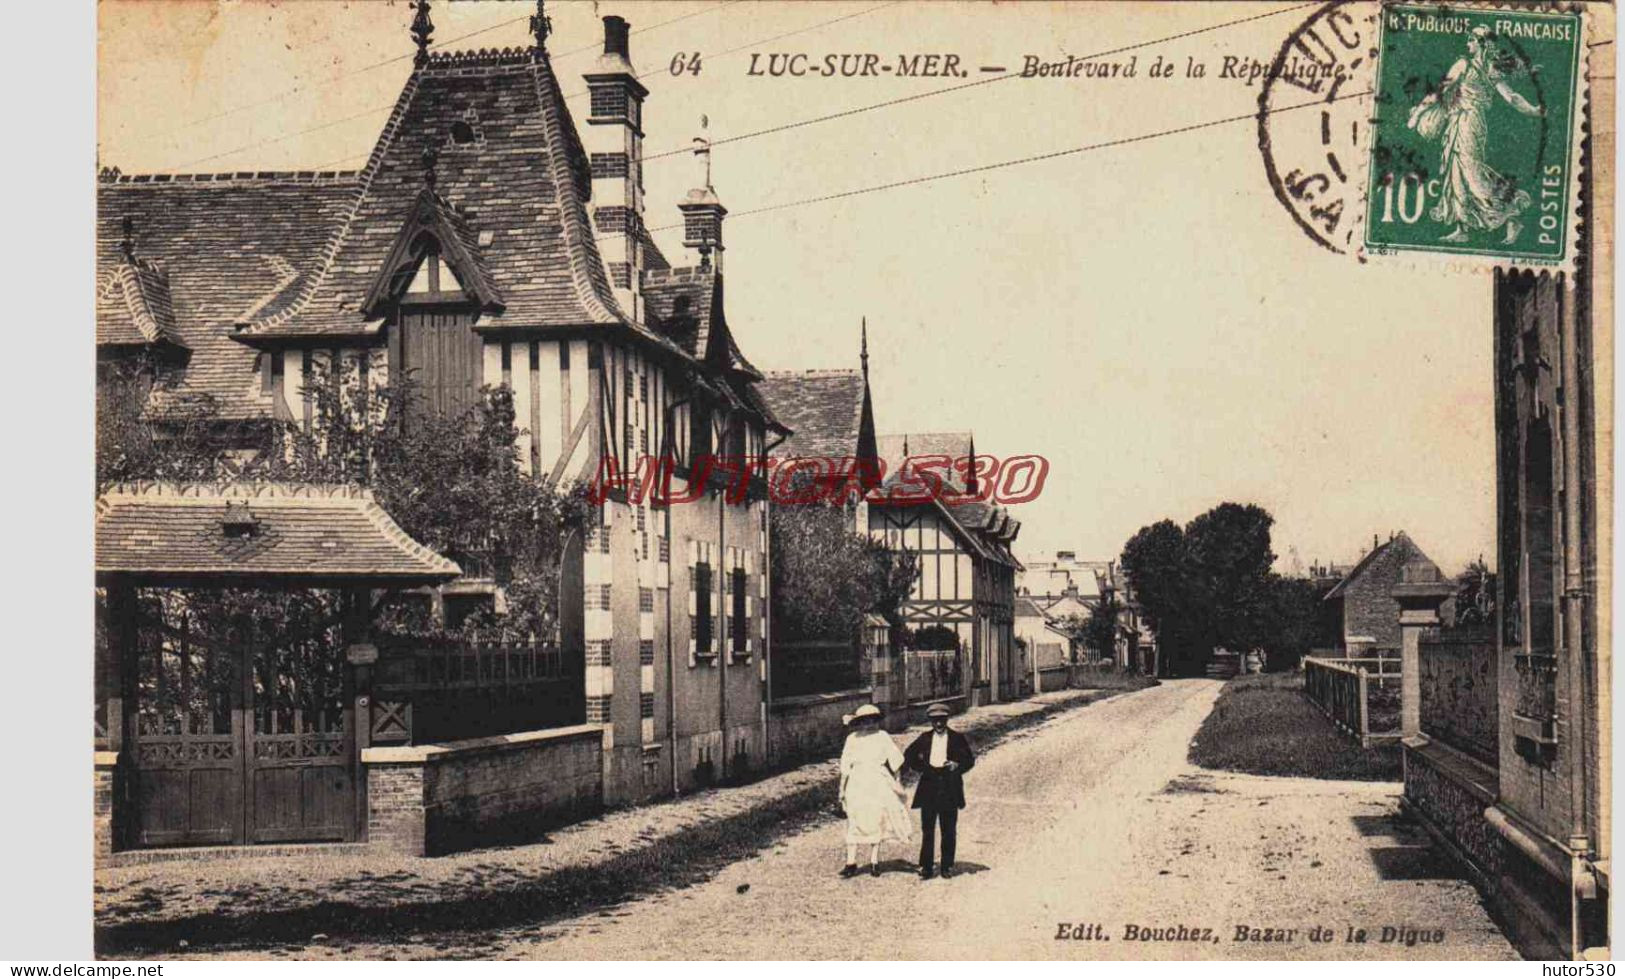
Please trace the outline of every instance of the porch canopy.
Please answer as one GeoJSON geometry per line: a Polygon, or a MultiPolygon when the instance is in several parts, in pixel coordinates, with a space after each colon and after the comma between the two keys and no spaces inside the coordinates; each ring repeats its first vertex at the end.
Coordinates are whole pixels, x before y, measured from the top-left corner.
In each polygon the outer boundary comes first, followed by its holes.
{"type": "Polygon", "coordinates": [[[414,540],[387,515],[367,490],[355,487],[268,483],[214,485],[208,484],[137,483],[113,485],[96,498],[95,567],[97,584],[122,583],[157,587],[236,586],[254,588],[400,588],[446,582],[462,574],[458,565],[414,540]]]}

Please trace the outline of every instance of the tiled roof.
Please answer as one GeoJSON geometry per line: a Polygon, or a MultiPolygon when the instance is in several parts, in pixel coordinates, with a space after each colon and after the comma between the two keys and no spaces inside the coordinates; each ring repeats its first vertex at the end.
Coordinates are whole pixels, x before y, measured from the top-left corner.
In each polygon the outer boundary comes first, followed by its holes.
{"type": "Polygon", "coordinates": [[[185,344],[175,326],[168,274],[155,263],[127,256],[102,277],[96,291],[97,345],[138,345],[168,343],[184,349],[185,344]]]}
{"type": "Polygon", "coordinates": [[[646,270],[642,282],[646,324],[655,332],[673,342],[695,359],[705,360],[712,328],[718,280],[711,270],[695,268],[646,270]]]}
{"type": "Polygon", "coordinates": [[[401,585],[448,581],[461,574],[457,565],[410,538],[374,501],[369,492],[357,488],[250,484],[230,487],[147,483],[112,486],[96,499],[95,552],[97,574],[127,574],[155,581],[194,578],[240,579],[247,584],[293,584],[302,581],[366,581],[401,585]],[[227,523],[253,522],[253,534],[235,536],[227,533],[227,523]]]}
{"type": "MultiPolygon", "coordinates": [[[[181,382],[154,390],[153,407],[159,412],[194,395],[209,395],[227,420],[268,416],[270,398],[261,394],[255,351],[232,339],[232,325],[254,309],[272,301],[317,266],[323,244],[355,195],[354,174],[251,174],[180,178],[105,178],[98,186],[97,245],[98,280],[106,287],[128,263],[121,245],[123,219],[132,218],[135,254],[142,264],[162,268],[169,298],[168,323],[161,326],[192,352],[181,382]]],[[[113,342],[128,329],[111,294],[98,291],[98,340],[113,342]]],[[[159,307],[149,303],[157,323],[159,307]]]]}
{"type": "MultiPolygon", "coordinates": [[[[261,394],[254,344],[302,338],[376,335],[384,321],[362,309],[426,186],[425,151],[432,151],[436,199],[486,291],[501,298],[477,323],[480,330],[607,327],[683,361],[704,360],[705,349],[633,322],[616,305],[588,214],[591,171],[549,60],[526,49],[435,54],[409,77],[365,167],[358,172],[127,176],[105,170],[99,190],[99,283],[108,281],[120,259],[120,222],[128,215],[137,219],[137,254],[157,262],[169,275],[177,334],[194,352],[178,383],[154,391],[155,409],[199,393],[211,396],[226,420],[270,416],[270,396],[261,394]],[[451,137],[454,123],[467,123],[475,137],[460,143],[451,137]]],[[[759,377],[731,339],[711,368],[759,377]]],[[[114,315],[109,292],[104,329],[108,335],[131,336],[131,325],[114,315]]],[[[713,280],[702,319],[708,337],[720,278],[705,272],[713,280]]],[[[655,249],[652,275],[669,273],[655,249]]]]}
{"type": "Polygon", "coordinates": [[[758,387],[779,420],[795,433],[772,453],[782,458],[831,457],[856,456],[862,427],[865,383],[860,372],[847,370],[809,370],[796,372],[770,372],[758,387]]]}
{"type": "Polygon", "coordinates": [[[1044,611],[1030,598],[1023,596],[1017,596],[1014,603],[1014,616],[1020,616],[1045,618],[1044,611]]]}
{"type": "MultiPolygon", "coordinates": [[[[1012,518],[1005,508],[989,503],[972,500],[943,502],[942,509],[957,524],[975,537],[982,550],[993,559],[1020,569],[1022,565],[1009,548],[1019,531],[1020,523],[1012,518]]],[[[880,436],[877,440],[877,453],[885,461],[887,476],[881,491],[884,492],[896,482],[899,469],[907,459],[931,455],[944,455],[956,459],[969,455],[972,439],[971,433],[911,433],[906,435],[880,436]]],[[[964,492],[964,483],[957,473],[934,467],[931,472],[943,478],[951,489],[964,492]]]]}
{"type": "Polygon", "coordinates": [[[1323,600],[1341,598],[1351,583],[1365,574],[1368,568],[1381,556],[1396,546],[1419,557],[1431,565],[1431,561],[1414,543],[1405,532],[1401,531],[1387,541],[1382,543],[1367,554],[1325,595],[1323,600]]]}
{"type": "Polygon", "coordinates": [[[436,190],[459,211],[483,244],[483,260],[507,305],[501,316],[481,321],[485,328],[616,325],[626,321],[613,299],[586,210],[591,174],[549,60],[533,58],[527,49],[435,55],[410,77],[364,171],[351,213],[330,237],[320,275],[304,285],[291,302],[264,311],[245,331],[258,336],[356,333],[365,327],[359,306],[425,183],[424,151],[436,152],[436,190]],[[478,139],[455,143],[449,133],[458,121],[478,126],[478,139]]]}

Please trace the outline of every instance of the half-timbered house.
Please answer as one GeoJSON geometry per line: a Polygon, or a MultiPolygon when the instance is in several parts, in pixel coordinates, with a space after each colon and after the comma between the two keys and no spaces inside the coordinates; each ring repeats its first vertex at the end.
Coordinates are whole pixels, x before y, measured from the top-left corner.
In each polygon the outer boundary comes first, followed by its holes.
{"type": "MultiPolygon", "coordinates": [[[[879,437],[878,454],[885,464],[886,482],[868,495],[868,528],[871,535],[895,549],[912,551],[920,561],[919,576],[901,611],[905,628],[898,644],[906,654],[903,682],[909,700],[963,698],[970,706],[1019,696],[1018,666],[1014,652],[1015,573],[1022,567],[1010,550],[1021,526],[1005,508],[972,499],[951,502],[938,493],[923,500],[901,499],[893,491],[905,460],[933,456],[962,461],[975,455],[974,440],[968,433],[930,433],[879,437]]],[[[976,496],[979,488],[952,472],[939,471],[946,489],[956,496],[976,496]]]]}
{"type": "MultiPolygon", "coordinates": [[[[311,420],[310,376],[331,366],[354,384],[384,386],[411,376],[424,411],[454,412],[475,402],[486,385],[511,390],[518,420],[517,464],[536,479],[562,485],[634,471],[641,455],[674,458],[671,492],[689,503],[668,505],[624,485],[609,494],[596,525],[566,561],[563,644],[580,646],[582,718],[601,729],[603,798],[612,803],[668,793],[759,766],[765,757],[763,705],[767,503],[760,478],[739,498],[723,492],[732,477],[705,464],[712,454],[761,460],[769,432],[780,429],[753,387],[761,376],[744,357],[724,315],[723,207],[709,183],[708,146],[695,146],[703,177],[677,207],[698,266],[674,270],[646,231],[642,185],[643,87],[629,61],[627,22],[606,16],[603,53],[584,77],[591,105],[581,130],[571,117],[545,46],[549,26],[538,2],[530,48],[432,52],[428,3],[413,6],[414,65],[364,167],[357,171],[130,175],[104,169],[98,188],[98,351],[108,363],[141,355],[151,367],[148,412],[159,415],[205,397],[222,420],[244,426],[311,420]]],[[[414,745],[416,737],[373,702],[374,744],[414,745]]],[[[478,561],[469,557],[466,577],[445,589],[479,599],[478,561]]]]}

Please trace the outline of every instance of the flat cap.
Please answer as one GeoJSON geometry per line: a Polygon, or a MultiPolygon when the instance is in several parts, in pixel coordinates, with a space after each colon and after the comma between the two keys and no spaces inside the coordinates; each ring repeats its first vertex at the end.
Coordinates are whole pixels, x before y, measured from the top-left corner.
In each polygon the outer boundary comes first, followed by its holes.
{"type": "Polygon", "coordinates": [[[927,717],[932,718],[941,717],[945,718],[951,716],[952,712],[946,704],[940,703],[935,703],[928,708],[926,712],[927,717]]]}

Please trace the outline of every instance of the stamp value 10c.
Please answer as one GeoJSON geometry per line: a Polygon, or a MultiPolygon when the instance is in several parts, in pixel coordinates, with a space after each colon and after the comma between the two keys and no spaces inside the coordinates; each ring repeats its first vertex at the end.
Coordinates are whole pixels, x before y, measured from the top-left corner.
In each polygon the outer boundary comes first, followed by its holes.
{"type": "Polygon", "coordinates": [[[1567,266],[1572,260],[1579,154],[1577,136],[1584,36],[1581,14],[1443,5],[1392,5],[1381,8],[1375,112],[1370,147],[1364,242],[1368,254],[1437,253],[1479,257],[1526,265],[1567,266]]]}

